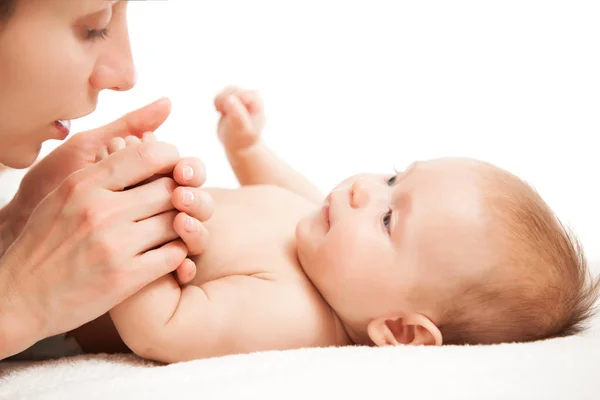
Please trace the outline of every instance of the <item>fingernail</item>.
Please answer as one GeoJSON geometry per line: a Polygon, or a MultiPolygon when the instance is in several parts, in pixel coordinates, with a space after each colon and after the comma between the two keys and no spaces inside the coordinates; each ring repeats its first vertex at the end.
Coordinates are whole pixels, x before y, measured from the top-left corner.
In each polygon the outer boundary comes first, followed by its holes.
{"type": "Polygon", "coordinates": [[[195,220],[189,216],[186,216],[186,230],[189,232],[194,232],[197,230],[197,226],[195,220]]]}
{"type": "Polygon", "coordinates": [[[194,201],[194,194],[189,190],[184,190],[183,193],[183,203],[185,206],[189,206],[193,205],[194,201]]]}
{"type": "Polygon", "coordinates": [[[183,169],[183,176],[184,180],[188,181],[192,179],[194,175],[194,171],[193,171],[192,167],[188,166],[184,166],[183,169]]]}

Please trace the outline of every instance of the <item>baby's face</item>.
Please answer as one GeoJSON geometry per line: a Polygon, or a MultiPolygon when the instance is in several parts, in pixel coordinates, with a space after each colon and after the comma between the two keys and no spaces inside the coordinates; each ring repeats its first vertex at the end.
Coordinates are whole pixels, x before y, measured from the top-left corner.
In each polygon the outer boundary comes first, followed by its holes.
{"type": "Polygon", "coordinates": [[[435,300],[435,294],[451,289],[457,277],[482,273],[469,267],[477,253],[477,238],[485,225],[480,195],[473,176],[479,162],[466,159],[441,159],[415,163],[397,175],[357,175],[345,180],[332,191],[322,207],[299,222],[296,231],[299,257],[305,271],[327,301],[346,324],[361,329],[372,319],[399,312],[419,312],[434,320],[436,313],[435,301],[423,301],[422,296],[435,300]]]}

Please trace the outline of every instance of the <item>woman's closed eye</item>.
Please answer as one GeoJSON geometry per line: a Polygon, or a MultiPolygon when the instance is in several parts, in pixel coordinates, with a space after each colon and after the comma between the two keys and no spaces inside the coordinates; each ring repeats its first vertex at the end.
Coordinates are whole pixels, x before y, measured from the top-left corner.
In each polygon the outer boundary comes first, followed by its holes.
{"type": "Polygon", "coordinates": [[[89,40],[106,39],[108,35],[108,28],[98,29],[93,29],[88,27],[87,29],[86,40],[89,40]]]}
{"type": "Polygon", "coordinates": [[[388,186],[393,186],[395,184],[397,177],[397,175],[393,175],[395,176],[390,177],[386,182],[388,186]]]}
{"type": "Polygon", "coordinates": [[[113,15],[113,4],[106,3],[104,7],[94,13],[87,16],[80,21],[81,24],[84,28],[84,40],[94,41],[98,39],[106,39],[108,36],[109,30],[108,28],[111,22],[113,15]]]}

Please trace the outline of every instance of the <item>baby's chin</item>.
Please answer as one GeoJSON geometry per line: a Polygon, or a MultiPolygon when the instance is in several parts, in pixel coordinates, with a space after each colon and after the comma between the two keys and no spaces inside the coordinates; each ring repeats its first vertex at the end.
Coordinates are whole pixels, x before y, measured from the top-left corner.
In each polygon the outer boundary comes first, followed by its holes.
{"type": "Polygon", "coordinates": [[[320,246],[325,235],[326,235],[330,227],[322,219],[322,208],[319,207],[302,218],[296,225],[295,234],[297,250],[301,263],[307,262],[305,261],[311,258],[311,255],[315,254],[320,246]]]}
{"type": "Polygon", "coordinates": [[[319,206],[299,220],[296,226],[296,241],[304,243],[312,243],[316,245],[329,231],[329,223],[323,212],[323,206],[319,206]]]}

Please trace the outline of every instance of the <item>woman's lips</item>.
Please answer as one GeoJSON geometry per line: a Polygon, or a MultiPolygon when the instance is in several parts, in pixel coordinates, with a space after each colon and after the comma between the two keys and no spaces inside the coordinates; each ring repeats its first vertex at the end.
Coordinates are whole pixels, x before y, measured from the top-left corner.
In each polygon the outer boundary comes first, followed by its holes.
{"type": "Polygon", "coordinates": [[[56,120],[54,124],[60,133],[60,139],[63,140],[69,135],[71,126],[71,122],[68,120],[56,120]]]}

